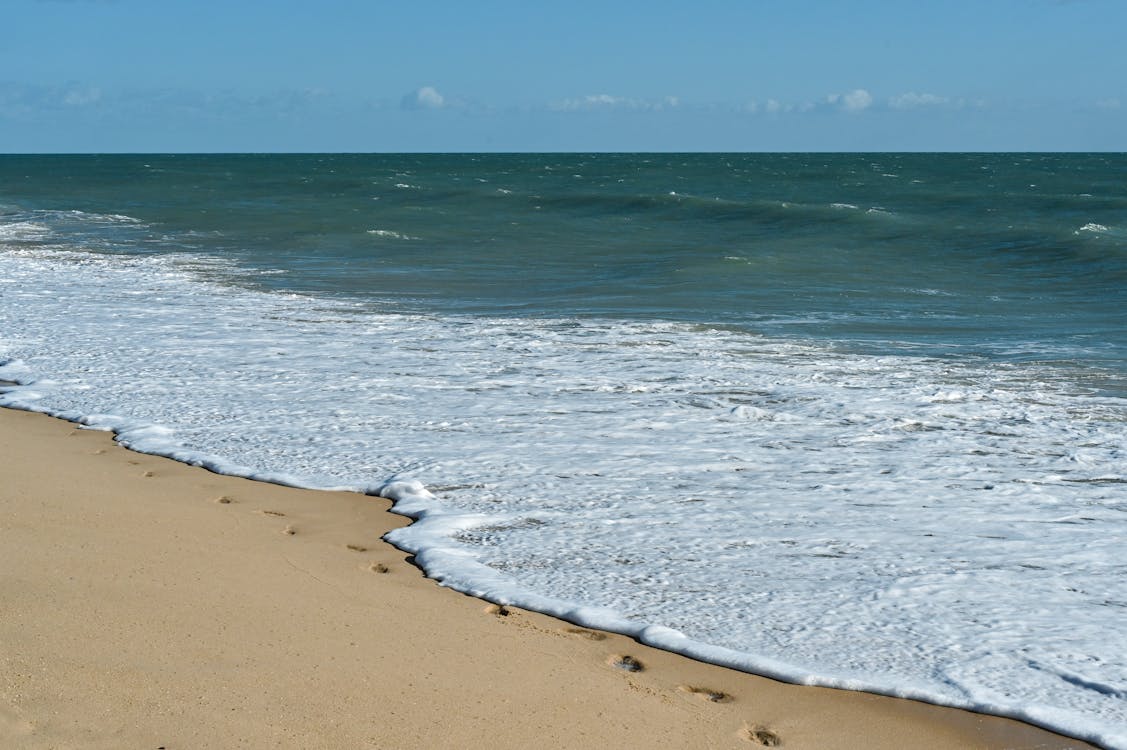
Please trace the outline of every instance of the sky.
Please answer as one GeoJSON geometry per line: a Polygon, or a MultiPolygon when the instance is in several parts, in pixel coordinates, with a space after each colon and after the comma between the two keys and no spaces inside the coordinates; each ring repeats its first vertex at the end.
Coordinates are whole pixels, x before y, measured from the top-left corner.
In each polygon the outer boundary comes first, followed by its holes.
{"type": "Polygon", "coordinates": [[[1127,0],[649,0],[645,2],[529,0],[0,0],[0,153],[77,152],[742,151],[1127,151],[1127,0]]]}

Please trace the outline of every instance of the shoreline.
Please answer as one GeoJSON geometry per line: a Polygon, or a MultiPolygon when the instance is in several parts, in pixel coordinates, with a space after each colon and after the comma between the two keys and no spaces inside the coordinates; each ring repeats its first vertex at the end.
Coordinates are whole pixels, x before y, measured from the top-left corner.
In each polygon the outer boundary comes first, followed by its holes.
{"type": "Polygon", "coordinates": [[[969,748],[1090,748],[1095,746],[1013,720],[872,694],[787,684],[646,647],[624,636],[581,628],[556,618],[512,607],[498,607],[437,585],[381,536],[411,520],[389,512],[390,501],[356,493],[305,490],[228,476],[120,447],[110,435],[37,413],[0,408],[0,576],[0,610],[16,614],[0,621],[0,736],[22,747],[456,747],[484,741],[496,746],[618,747],[969,748]]]}

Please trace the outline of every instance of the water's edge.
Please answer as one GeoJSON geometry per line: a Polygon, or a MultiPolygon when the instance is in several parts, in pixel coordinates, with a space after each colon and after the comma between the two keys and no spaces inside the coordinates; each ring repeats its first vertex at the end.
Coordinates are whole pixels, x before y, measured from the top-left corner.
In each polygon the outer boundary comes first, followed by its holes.
{"type": "Polygon", "coordinates": [[[365,486],[325,485],[304,481],[300,477],[259,471],[226,461],[218,457],[171,447],[143,447],[143,435],[156,426],[122,426],[122,420],[111,415],[87,415],[35,407],[34,402],[9,397],[33,383],[0,379],[0,408],[35,413],[75,424],[81,428],[110,432],[116,443],[133,452],[162,457],[215,473],[294,488],[324,491],[353,492],[392,501],[391,512],[413,519],[409,525],[387,534],[380,540],[413,557],[413,562],[425,575],[443,586],[492,604],[512,606],[544,614],[581,627],[623,635],[642,644],[698,661],[795,685],[831,688],[911,700],[938,706],[1015,720],[1110,750],[1115,750],[1097,733],[1073,733],[1032,711],[1016,710],[1001,705],[952,700],[948,697],[910,687],[890,687],[853,679],[839,679],[807,672],[782,662],[692,640],[673,628],[636,622],[605,609],[588,607],[523,590],[515,596],[511,585],[502,585],[498,572],[446,549],[428,550],[420,541],[434,531],[446,534],[466,517],[443,511],[432,494],[418,481],[393,481],[365,486]],[[445,555],[457,555],[456,568],[474,570],[472,579],[443,573],[445,555]],[[489,585],[491,578],[498,586],[489,585]]]}

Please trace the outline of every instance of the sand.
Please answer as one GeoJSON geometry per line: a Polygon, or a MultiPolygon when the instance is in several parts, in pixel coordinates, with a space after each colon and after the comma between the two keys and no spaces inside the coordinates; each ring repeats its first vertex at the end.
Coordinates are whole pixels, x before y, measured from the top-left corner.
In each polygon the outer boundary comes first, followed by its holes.
{"type": "Polygon", "coordinates": [[[228,477],[117,447],[109,436],[44,416],[0,409],[0,748],[26,748],[498,748],[898,748],[1077,748],[1092,747],[1014,721],[868,694],[788,685],[650,649],[618,635],[594,632],[536,613],[496,606],[446,589],[425,578],[405,554],[379,540],[383,532],[406,523],[381,499],[346,493],[310,492],[228,477]]]}

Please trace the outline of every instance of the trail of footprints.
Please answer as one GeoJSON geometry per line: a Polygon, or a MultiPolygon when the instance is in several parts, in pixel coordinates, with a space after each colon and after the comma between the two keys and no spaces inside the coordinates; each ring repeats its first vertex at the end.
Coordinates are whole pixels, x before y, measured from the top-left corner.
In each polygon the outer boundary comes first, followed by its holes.
{"type": "MultiPolygon", "coordinates": [[[[783,747],[782,739],[775,732],[764,726],[745,723],[738,733],[740,738],[754,745],[765,747],[783,747]]],[[[679,685],[677,690],[706,702],[724,704],[735,702],[735,697],[725,692],[698,685],[679,685]]],[[[630,654],[612,654],[605,658],[609,666],[629,674],[645,672],[646,667],[640,660],[630,654]]],[[[598,631],[580,627],[566,627],[555,633],[599,643],[607,639],[607,634],[598,631]]],[[[508,619],[519,612],[513,608],[500,604],[492,604],[485,608],[486,612],[500,619],[508,619]]],[[[387,574],[391,570],[385,563],[373,562],[367,567],[372,573],[387,574]]],[[[348,543],[343,546],[350,552],[363,553],[370,551],[366,545],[348,543]]],[[[225,505],[237,503],[235,499],[227,495],[222,495],[213,499],[215,503],[225,505]]],[[[257,511],[261,515],[278,518],[285,517],[286,513],[268,509],[257,511]]],[[[287,524],[281,533],[290,536],[296,535],[297,531],[292,524],[287,524]]],[[[520,622],[521,626],[546,632],[550,631],[527,622],[520,622]]]]}
{"type": "MultiPolygon", "coordinates": [[[[368,570],[374,573],[383,574],[391,573],[391,569],[385,564],[374,560],[368,566],[368,570]]],[[[277,518],[286,517],[286,513],[270,509],[263,509],[256,512],[262,515],[277,518]]],[[[367,552],[370,548],[359,544],[349,543],[344,545],[346,550],[362,553],[367,552]]],[[[215,503],[226,505],[237,503],[235,499],[228,495],[221,495],[213,499],[215,503]]],[[[298,532],[293,524],[287,524],[282,530],[282,534],[289,536],[295,536],[298,532]]]]}
{"type": "MultiPolygon", "coordinates": [[[[783,743],[778,734],[765,726],[745,723],[738,734],[740,738],[754,745],[765,747],[782,747],[783,743]]],[[[679,685],[677,690],[710,703],[725,704],[735,702],[735,697],[722,691],[695,685],[679,685]]],[[[629,674],[643,673],[646,668],[640,660],[628,654],[611,654],[605,660],[609,666],[629,674]]],[[[605,633],[581,627],[566,627],[555,633],[600,643],[608,638],[605,633]]],[[[518,611],[502,604],[493,604],[485,608],[486,612],[500,619],[508,619],[518,611]]],[[[382,562],[371,562],[367,569],[374,573],[387,574],[391,569],[382,562]]],[[[215,504],[228,505],[238,503],[236,499],[228,495],[221,495],[212,499],[215,504]]],[[[368,552],[369,548],[363,545],[350,543],[344,545],[345,549],[358,553],[368,552]]],[[[256,511],[261,515],[278,518],[287,516],[284,512],[268,509],[256,511]]],[[[282,531],[283,535],[294,536],[299,532],[292,524],[287,524],[282,531]]],[[[551,632],[527,622],[520,622],[522,626],[546,632],[551,632]]],[[[141,476],[147,478],[155,476],[153,471],[144,471],[141,476]]],[[[129,464],[140,465],[140,461],[130,460],[129,464]]],[[[98,449],[95,454],[106,453],[105,449],[98,449]]]]}
{"type": "MultiPolygon", "coordinates": [[[[783,741],[777,733],[762,725],[745,723],[738,733],[738,737],[755,745],[766,747],[783,747],[783,741]]],[[[735,702],[735,697],[723,691],[697,685],[680,685],[676,690],[710,703],[726,704],[735,702]]],[[[644,672],[646,668],[642,662],[632,655],[615,653],[606,657],[606,665],[630,674],[644,672]]],[[[581,627],[567,627],[560,630],[565,635],[596,642],[607,640],[607,634],[581,627]]],[[[485,612],[501,619],[516,618],[520,611],[505,605],[493,604],[485,608],[485,612]]],[[[531,623],[521,622],[522,626],[545,632],[552,632],[531,623]]]]}

